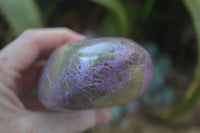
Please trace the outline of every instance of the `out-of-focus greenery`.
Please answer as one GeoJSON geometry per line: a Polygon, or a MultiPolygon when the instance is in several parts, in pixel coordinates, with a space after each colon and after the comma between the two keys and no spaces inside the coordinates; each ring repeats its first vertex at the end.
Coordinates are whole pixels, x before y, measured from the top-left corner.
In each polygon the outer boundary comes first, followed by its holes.
{"type": "Polygon", "coordinates": [[[184,0],[184,3],[185,5],[188,9],[192,17],[196,33],[197,37],[198,44],[197,49],[198,47],[198,54],[196,68],[194,72],[193,80],[191,82],[185,94],[185,96],[182,102],[173,109],[171,111],[163,113],[164,114],[156,112],[155,111],[150,109],[147,111],[145,111],[147,115],[156,119],[167,121],[172,119],[188,110],[192,105],[196,102],[200,95],[200,0],[184,0]]]}
{"type": "MultiPolygon", "coordinates": [[[[154,8],[156,0],[123,0],[87,0],[89,1],[82,0],[78,0],[74,7],[82,5],[78,2],[90,5],[91,3],[100,8],[96,9],[94,15],[93,15],[95,19],[90,22],[96,22],[98,27],[95,27],[95,31],[104,36],[118,36],[129,37],[133,39],[138,37],[140,40],[141,38],[145,39],[144,29],[144,25],[153,25],[154,32],[158,30],[160,25],[153,24],[148,21],[154,8]],[[102,12],[103,7],[107,10],[102,12]],[[99,19],[96,15],[100,15],[99,19]]],[[[60,18],[68,16],[75,20],[70,23],[78,22],[77,21],[80,16],[76,17],[73,13],[61,16],[60,14],[63,10],[63,7],[61,11],[54,14],[51,14],[53,11],[61,8],[56,6],[60,3],[67,3],[73,0],[49,0],[48,2],[44,0],[0,0],[0,18],[2,14],[8,23],[14,34],[18,35],[25,30],[29,28],[33,28],[45,26],[51,26],[52,19],[49,19],[51,15],[54,17],[53,22],[61,20],[60,18]]],[[[197,36],[198,44],[198,59],[195,72],[194,73],[194,77],[185,94],[185,98],[180,105],[168,112],[164,114],[156,114],[155,116],[154,110],[150,111],[148,110],[147,114],[163,120],[168,120],[184,112],[193,105],[199,96],[200,92],[200,87],[198,87],[200,82],[200,0],[183,0],[183,2],[189,11],[193,21],[197,36]]],[[[169,60],[163,56],[159,63],[159,61],[155,59],[155,65],[157,66],[155,72],[157,72],[157,76],[161,76],[163,77],[158,79],[165,79],[163,75],[166,73],[167,69],[165,65],[169,60]]],[[[164,14],[166,12],[159,12],[160,10],[155,13],[160,18],[153,22],[159,21],[164,18],[171,17],[177,17],[178,15],[174,13],[164,14]]],[[[156,85],[160,87],[163,82],[159,82],[153,81],[156,85]]],[[[62,24],[66,22],[60,22],[58,26],[63,26],[62,24]]],[[[85,15],[84,19],[89,19],[89,16],[85,15]]],[[[176,2],[179,0],[173,0],[176,2]]],[[[86,21],[87,24],[90,21],[86,21]]]]}
{"type": "Polygon", "coordinates": [[[148,18],[149,17],[154,5],[155,1],[156,0],[147,0],[147,1],[144,6],[144,8],[143,15],[141,15],[143,23],[144,22],[146,22],[148,18]]]}
{"type": "Polygon", "coordinates": [[[3,13],[8,21],[14,33],[17,35],[21,34],[23,31],[29,28],[34,28],[43,26],[42,25],[42,23],[40,15],[36,5],[33,0],[0,0],[0,9],[3,13]]]}
{"type": "Polygon", "coordinates": [[[194,72],[194,76],[192,81],[188,88],[186,93],[185,94],[185,98],[183,102],[176,108],[167,114],[163,116],[164,120],[166,120],[174,118],[174,117],[179,115],[183,113],[193,105],[199,97],[200,95],[200,0],[184,0],[184,2],[190,13],[193,20],[194,25],[196,33],[197,39],[197,44],[198,52],[196,68],[194,72]]]}
{"type": "Polygon", "coordinates": [[[169,104],[172,103],[172,102],[174,98],[174,90],[171,86],[167,86],[166,84],[165,77],[166,74],[169,70],[172,65],[171,60],[169,57],[169,56],[162,52],[160,52],[158,48],[154,42],[146,41],[148,42],[141,42],[141,43],[144,47],[148,51],[152,58],[152,60],[154,63],[154,70],[153,79],[151,84],[148,88],[146,92],[142,97],[143,104],[144,104],[147,106],[164,106],[169,104]]]}
{"type": "Polygon", "coordinates": [[[196,33],[198,44],[197,46],[198,50],[197,64],[196,67],[194,74],[194,78],[190,86],[189,87],[185,97],[186,100],[190,98],[195,91],[197,91],[194,89],[198,87],[196,86],[199,86],[200,80],[200,0],[184,0],[184,2],[190,13],[193,20],[194,25],[196,33]]]}
{"type": "Polygon", "coordinates": [[[90,0],[92,1],[103,6],[109,10],[113,15],[114,16],[116,17],[116,20],[119,24],[121,34],[119,35],[126,36],[128,34],[129,22],[127,14],[124,6],[121,2],[120,0],[90,0]]]}
{"type": "MultiPolygon", "coordinates": [[[[110,13],[111,14],[106,15],[106,16],[102,23],[102,26],[100,26],[102,30],[100,31],[107,31],[108,35],[126,36],[130,35],[133,30],[129,29],[133,29],[137,21],[142,22],[148,21],[147,20],[151,13],[155,0],[147,0],[143,4],[139,3],[136,3],[132,5],[127,5],[120,0],[87,0],[96,3],[106,8],[110,13]],[[116,19],[112,19],[113,16],[116,19]]],[[[49,14],[55,7],[52,6],[59,2],[59,0],[51,1],[53,0],[50,0],[47,4],[46,1],[35,1],[38,3],[43,7],[47,6],[51,6],[51,8],[38,10],[38,7],[34,0],[17,0],[19,1],[11,0],[0,0],[0,9],[8,21],[13,31],[16,35],[19,35],[20,33],[28,28],[33,28],[42,27],[46,20],[46,16],[40,15],[44,12],[49,15],[49,14]]]]}
{"type": "Polygon", "coordinates": [[[155,1],[156,0],[147,0],[143,3],[135,2],[134,4],[124,3],[126,2],[123,3],[119,0],[90,0],[105,7],[109,10],[111,14],[107,14],[103,20],[103,21],[99,28],[100,33],[104,34],[102,35],[113,36],[111,35],[118,36],[122,36],[127,37],[134,34],[138,34],[136,32],[137,22],[141,23],[145,23],[148,19],[151,14],[155,1]],[[116,19],[114,20],[112,16],[114,16],[116,19]],[[116,24],[116,20],[117,20],[118,24],[116,24]]]}

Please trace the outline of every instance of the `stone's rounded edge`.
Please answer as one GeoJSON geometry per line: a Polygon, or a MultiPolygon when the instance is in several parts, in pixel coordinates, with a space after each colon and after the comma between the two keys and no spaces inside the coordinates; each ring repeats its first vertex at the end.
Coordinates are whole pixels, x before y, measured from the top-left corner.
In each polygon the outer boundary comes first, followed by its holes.
{"type": "Polygon", "coordinates": [[[142,85],[141,84],[141,89],[138,96],[139,97],[143,94],[150,84],[152,80],[153,76],[153,63],[151,57],[147,51],[148,50],[144,49],[145,62],[144,63],[144,71],[142,85]]]}
{"type": "Polygon", "coordinates": [[[46,66],[45,66],[41,75],[41,78],[39,79],[38,90],[38,98],[41,103],[47,108],[51,108],[51,104],[49,104],[49,100],[45,100],[45,96],[47,95],[43,94],[42,90],[43,92],[44,88],[44,82],[46,79],[47,78],[48,80],[47,74],[48,76],[48,71],[50,67],[53,60],[56,56],[59,51],[60,48],[61,50],[61,47],[58,48],[52,53],[47,62],[46,66]]]}
{"type": "MultiPolygon", "coordinates": [[[[127,42],[135,44],[137,42],[135,42],[130,39],[125,38],[121,37],[102,37],[98,38],[91,38],[83,40],[80,40],[84,43],[85,43],[89,41],[94,41],[98,42],[103,40],[106,39],[104,40],[110,42],[114,40],[115,41],[119,41],[119,42],[123,40],[124,41],[129,41],[127,42]]],[[[76,41],[79,45],[80,43],[77,42],[81,42],[80,41],[76,41]]],[[[72,43],[74,43],[73,41],[72,43]]]]}

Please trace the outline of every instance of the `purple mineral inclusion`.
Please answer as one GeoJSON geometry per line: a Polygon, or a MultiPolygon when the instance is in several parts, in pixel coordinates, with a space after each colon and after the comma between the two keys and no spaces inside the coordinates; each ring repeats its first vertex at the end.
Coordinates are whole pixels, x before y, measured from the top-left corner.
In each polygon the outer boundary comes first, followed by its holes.
{"type": "Polygon", "coordinates": [[[130,47],[125,46],[121,45],[117,45],[106,43],[98,43],[98,44],[82,49],[75,53],[71,58],[70,62],[66,65],[66,69],[62,71],[59,79],[55,85],[52,90],[52,95],[58,94],[58,97],[63,94],[61,91],[60,86],[55,86],[58,85],[62,85],[66,86],[66,90],[64,93],[65,104],[63,106],[67,108],[75,109],[80,108],[78,109],[86,108],[91,105],[98,101],[116,93],[120,90],[128,86],[130,82],[133,83],[134,79],[133,75],[134,71],[130,71],[132,65],[136,64],[138,59],[138,55],[136,51],[135,51],[130,47]]]}

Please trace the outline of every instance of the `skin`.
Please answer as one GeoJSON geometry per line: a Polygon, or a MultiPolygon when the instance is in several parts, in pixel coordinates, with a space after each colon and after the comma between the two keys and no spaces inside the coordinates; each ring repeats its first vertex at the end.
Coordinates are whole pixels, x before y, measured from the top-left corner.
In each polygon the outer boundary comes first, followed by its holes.
{"type": "Polygon", "coordinates": [[[88,110],[80,111],[52,112],[47,110],[37,101],[37,97],[33,97],[31,100],[23,97],[29,92],[37,88],[38,81],[42,70],[45,64],[45,62],[48,58],[52,51],[63,44],[70,42],[84,39],[85,37],[68,29],[64,28],[49,28],[47,29],[33,29],[26,31],[20,36],[0,51],[0,132],[3,133],[77,133],[82,132],[95,125],[101,123],[105,123],[109,121],[111,117],[111,113],[110,109],[88,110]]]}

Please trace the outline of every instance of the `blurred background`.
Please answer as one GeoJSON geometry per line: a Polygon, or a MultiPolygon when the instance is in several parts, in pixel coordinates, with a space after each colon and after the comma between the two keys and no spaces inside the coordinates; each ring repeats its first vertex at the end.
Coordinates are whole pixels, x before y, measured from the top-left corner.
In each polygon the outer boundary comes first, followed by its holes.
{"type": "Polygon", "coordinates": [[[146,48],[149,52],[153,59],[154,67],[154,77],[151,85],[146,93],[139,99],[126,105],[112,108],[113,113],[113,117],[110,123],[106,125],[102,125],[88,131],[88,133],[165,133],[200,133],[200,99],[199,101],[200,90],[199,84],[200,74],[200,0],[111,0],[23,0],[0,0],[0,47],[3,47],[18,36],[25,30],[30,28],[51,27],[67,27],[78,32],[83,34],[89,38],[93,38],[109,36],[124,37],[134,40],[146,48]]]}

